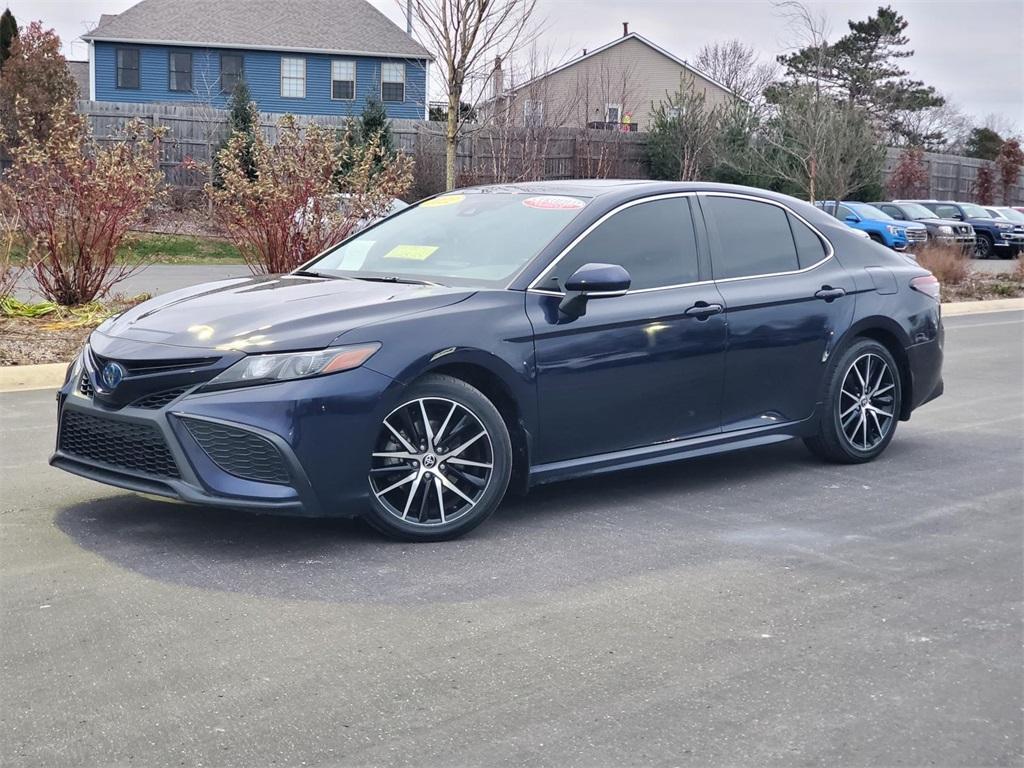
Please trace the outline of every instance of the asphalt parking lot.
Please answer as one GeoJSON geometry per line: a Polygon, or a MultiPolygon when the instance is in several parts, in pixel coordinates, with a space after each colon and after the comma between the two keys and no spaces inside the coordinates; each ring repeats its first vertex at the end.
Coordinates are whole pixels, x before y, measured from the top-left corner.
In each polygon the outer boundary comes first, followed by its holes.
{"type": "Polygon", "coordinates": [[[359,523],[260,518],[148,501],[46,467],[55,429],[52,391],[0,395],[0,759],[5,766],[532,765],[1021,765],[1022,756],[1022,579],[1024,552],[1024,312],[1002,312],[947,320],[946,394],[901,425],[885,457],[869,466],[841,467],[818,464],[798,443],[548,487],[510,505],[462,541],[432,545],[386,543],[359,523]]]}

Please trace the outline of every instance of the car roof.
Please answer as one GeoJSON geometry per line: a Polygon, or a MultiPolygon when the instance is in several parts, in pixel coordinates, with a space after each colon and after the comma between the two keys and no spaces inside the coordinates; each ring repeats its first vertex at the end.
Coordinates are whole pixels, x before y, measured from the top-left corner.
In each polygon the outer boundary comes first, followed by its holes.
{"type": "Polygon", "coordinates": [[[721,192],[750,195],[790,203],[798,200],[792,197],[760,188],[710,182],[685,181],[679,182],[627,179],[580,179],[572,180],[538,181],[472,186],[452,191],[460,193],[486,191],[527,194],[564,195],[593,198],[614,197],[625,195],[638,197],[676,192],[721,192]]]}

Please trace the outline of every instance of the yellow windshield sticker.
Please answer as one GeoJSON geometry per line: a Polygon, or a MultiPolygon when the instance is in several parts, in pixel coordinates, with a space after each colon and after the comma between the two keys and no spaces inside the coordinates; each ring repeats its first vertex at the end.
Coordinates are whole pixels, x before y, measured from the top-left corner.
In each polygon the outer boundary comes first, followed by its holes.
{"type": "Polygon", "coordinates": [[[421,206],[425,208],[442,207],[457,204],[465,199],[465,195],[458,194],[454,195],[447,195],[430,199],[422,203],[421,206]]]}
{"type": "Polygon", "coordinates": [[[402,244],[396,246],[382,258],[400,259],[421,261],[426,259],[438,249],[438,246],[431,246],[402,244]]]}

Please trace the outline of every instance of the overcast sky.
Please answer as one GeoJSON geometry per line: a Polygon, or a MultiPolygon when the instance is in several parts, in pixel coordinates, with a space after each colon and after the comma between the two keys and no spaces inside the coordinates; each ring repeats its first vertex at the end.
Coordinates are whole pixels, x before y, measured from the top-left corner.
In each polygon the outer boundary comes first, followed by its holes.
{"type": "MultiPolygon", "coordinates": [[[[979,121],[991,114],[1002,115],[1002,122],[1024,127],[1024,0],[894,0],[891,4],[909,20],[908,32],[915,55],[905,63],[913,76],[925,81],[979,121]]],[[[559,58],[567,58],[585,48],[594,48],[620,35],[622,21],[629,21],[631,29],[683,58],[691,59],[705,42],[738,38],[770,58],[789,47],[791,42],[785,21],[770,0],[539,0],[539,12],[547,20],[543,46],[559,58]]],[[[68,58],[86,59],[88,49],[77,37],[95,24],[101,13],[119,13],[134,4],[134,0],[8,0],[20,25],[36,18],[55,28],[63,40],[68,58]]],[[[833,0],[808,4],[825,12],[830,22],[833,40],[846,31],[847,19],[864,19],[881,3],[833,0]]],[[[404,16],[395,0],[370,0],[373,4],[404,26],[404,16]]]]}

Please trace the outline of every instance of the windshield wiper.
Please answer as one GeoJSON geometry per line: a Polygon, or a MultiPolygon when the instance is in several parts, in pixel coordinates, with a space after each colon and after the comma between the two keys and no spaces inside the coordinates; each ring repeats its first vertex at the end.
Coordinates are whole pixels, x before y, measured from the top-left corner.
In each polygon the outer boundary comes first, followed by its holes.
{"type": "Polygon", "coordinates": [[[432,286],[440,286],[441,284],[431,281],[408,278],[391,275],[383,276],[358,276],[354,278],[359,280],[379,282],[408,284],[432,286]]]}
{"type": "Polygon", "coordinates": [[[289,274],[296,276],[330,279],[351,279],[341,275],[324,273],[311,270],[297,270],[290,273],[289,274]]]}

